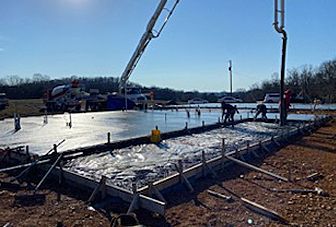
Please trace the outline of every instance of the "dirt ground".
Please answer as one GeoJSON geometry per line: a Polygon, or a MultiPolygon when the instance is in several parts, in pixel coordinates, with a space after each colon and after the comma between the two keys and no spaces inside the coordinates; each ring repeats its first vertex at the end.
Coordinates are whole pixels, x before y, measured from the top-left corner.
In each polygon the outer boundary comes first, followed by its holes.
{"type": "Polygon", "coordinates": [[[236,196],[242,197],[262,205],[277,212],[292,225],[297,226],[336,226],[336,121],[323,127],[316,132],[284,148],[260,162],[254,163],[264,169],[285,177],[291,176],[293,183],[280,182],[264,175],[253,171],[248,171],[243,167],[235,167],[221,174],[223,178],[219,180],[200,181],[196,194],[192,195],[185,193],[176,192],[174,197],[176,205],[168,209],[166,216],[168,222],[175,226],[246,226],[250,224],[258,226],[282,226],[280,222],[274,221],[247,208],[236,196]],[[280,189],[314,189],[318,187],[330,195],[327,196],[312,193],[301,193],[279,192],[280,189]],[[207,194],[207,188],[225,195],[231,195],[235,199],[231,203],[207,194]],[[307,176],[314,173],[321,173],[321,178],[312,182],[307,180],[307,176]]]}
{"type": "MultiPolygon", "coordinates": [[[[191,194],[184,190],[172,192],[166,197],[169,204],[166,214],[164,218],[155,217],[147,212],[138,211],[137,215],[141,223],[147,226],[246,226],[250,225],[259,226],[283,226],[281,222],[273,220],[246,207],[237,197],[242,197],[262,205],[277,212],[291,224],[295,226],[336,226],[336,122],[334,121],[314,133],[299,140],[275,153],[253,163],[264,169],[285,177],[291,177],[292,183],[281,182],[257,172],[250,171],[243,167],[235,166],[222,172],[219,179],[201,179],[195,187],[195,192],[191,194]],[[280,189],[314,189],[319,188],[328,194],[279,192],[280,189]],[[233,201],[229,202],[208,194],[208,189],[233,197],[233,201]],[[305,178],[312,173],[318,173],[322,176],[314,181],[309,181],[305,178]]],[[[2,183],[0,187],[0,226],[9,222],[16,226],[56,226],[57,222],[61,222],[66,226],[109,226],[109,218],[101,213],[89,210],[84,201],[88,198],[89,194],[84,192],[72,191],[65,186],[61,188],[53,185],[50,189],[39,192],[39,196],[28,199],[22,199],[22,195],[33,195],[24,185],[18,186],[2,183]],[[57,202],[57,192],[61,193],[61,201],[57,202]]],[[[0,177],[0,182],[8,182],[8,176],[3,174],[0,177]]],[[[114,207],[112,212],[120,211],[126,212],[125,208],[114,207]]]]}
{"type": "Polygon", "coordinates": [[[74,192],[66,188],[52,188],[52,190],[41,190],[34,195],[33,190],[27,190],[25,184],[19,185],[8,183],[8,176],[2,174],[0,178],[2,182],[0,186],[0,227],[9,222],[13,226],[55,226],[59,223],[61,223],[65,226],[109,226],[109,221],[104,215],[96,211],[88,209],[88,204],[87,206],[84,201],[91,196],[85,192],[78,191],[74,192]],[[60,192],[61,196],[58,202],[58,192],[60,192]]]}

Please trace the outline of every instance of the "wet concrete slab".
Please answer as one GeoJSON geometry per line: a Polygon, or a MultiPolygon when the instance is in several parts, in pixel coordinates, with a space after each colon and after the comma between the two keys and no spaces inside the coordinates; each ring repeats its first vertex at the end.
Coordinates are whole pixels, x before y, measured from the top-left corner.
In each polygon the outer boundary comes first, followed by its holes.
{"type": "MultiPolygon", "coordinates": [[[[25,117],[21,118],[21,130],[15,132],[13,119],[6,119],[0,122],[0,147],[7,147],[24,146],[29,145],[31,152],[37,154],[41,155],[48,151],[55,144],[64,139],[66,140],[57,150],[61,152],[66,150],[104,143],[107,141],[107,133],[111,132],[111,142],[142,136],[149,135],[151,130],[157,125],[162,132],[166,132],[180,130],[184,128],[187,121],[189,127],[197,127],[201,126],[203,121],[207,124],[212,124],[216,123],[221,115],[220,110],[202,110],[201,116],[196,115],[195,110],[190,110],[190,118],[188,118],[185,110],[173,111],[153,111],[149,110],[148,112],[136,111],[120,112],[122,111],[71,114],[72,124],[71,128],[66,124],[71,121],[68,113],[57,115],[48,116],[48,123],[44,124],[44,116],[30,117],[25,117]]],[[[252,117],[254,113],[250,113],[246,110],[241,110],[240,114],[236,114],[235,119],[252,117]]],[[[304,120],[314,117],[310,115],[289,115],[289,118],[295,117],[304,120]]],[[[275,118],[277,114],[268,114],[269,118],[275,118]]]]}
{"type": "Polygon", "coordinates": [[[202,151],[204,151],[208,160],[220,154],[221,150],[222,138],[225,138],[226,148],[227,152],[236,148],[244,146],[247,142],[251,143],[265,139],[283,132],[295,126],[288,126],[280,128],[275,124],[256,122],[240,123],[234,127],[228,127],[212,130],[204,133],[196,134],[165,140],[158,144],[147,144],[129,147],[99,154],[92,155],[75,159],[70,161],[66,164],[66,168],[82,175],[99,180],[102,175],[107,176],[112,184],[130,189],[132,182],[136,182],[139,186],[144,186],[150,181],[158,180],[168,176],[176,172],[175,164],[181,159],[185,168],[186,168],[201,162],[202,151]]]}

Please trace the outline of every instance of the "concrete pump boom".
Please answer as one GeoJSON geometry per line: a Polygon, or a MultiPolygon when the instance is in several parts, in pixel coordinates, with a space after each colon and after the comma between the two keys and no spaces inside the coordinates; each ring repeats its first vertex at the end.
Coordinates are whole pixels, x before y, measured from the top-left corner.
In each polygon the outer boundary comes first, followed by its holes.
{"type": "Polygon", "coordinates": [[[120,94],[123,88],[124,88],[126,94],[126,84],[136,66],[140,59],[145,49],[149,43],[153,38],[157,38],[160,34],[165,26],[180,0],[175,0],[175,2],[173,6],[170,10],[166,9],[165,6],[168,0],[161,0],[152,17],[147,25],[146,30],[141,39],[138,45],[131,58],[121,76],[119,83],[119,92],[120,94]],[[156,23],[161,14],[164,9],[168,10],[168,14],[163,23],[161,27],[158,31],[153,30],[156,23]]]}

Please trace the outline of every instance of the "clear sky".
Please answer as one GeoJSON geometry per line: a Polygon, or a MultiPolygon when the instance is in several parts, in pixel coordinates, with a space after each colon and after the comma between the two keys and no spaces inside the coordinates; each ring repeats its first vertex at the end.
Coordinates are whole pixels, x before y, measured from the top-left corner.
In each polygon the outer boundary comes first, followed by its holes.
{"type": "MultiPolygon", "coordinates": [[[[0,0],[0,77],[14,74],[23,77],[30,77],[35,73],[47,74],[52,78],[57,78],[74,75],[91,77],[98,76],[120,76],[145,29],[146,25],[160,0],[0,0]]],[[[234,89],[246,88],[265,79],[270,79],[272,73],[278,72],[280,67],[281,37],[272,27],[273,17],[273,0],[180,0],[178,7],[159,39],[154,39],[150,44],[130,80],[147,86],[153,85],[178,89],[208,91],[220,91],[229,89],[228,72],[227,65],[230,58],[233,62],[234,89]]],[[[336,0],[286,0],[286,29],[289,35],[287,62],[288,68],[301,66],[305,64],[317,65],[322,62],[336,57],[336,0]]]]}

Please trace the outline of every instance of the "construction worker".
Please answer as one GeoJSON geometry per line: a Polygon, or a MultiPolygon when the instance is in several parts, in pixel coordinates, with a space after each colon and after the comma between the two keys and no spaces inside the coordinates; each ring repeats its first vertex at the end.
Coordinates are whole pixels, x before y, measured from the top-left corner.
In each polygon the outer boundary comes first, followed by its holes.
{"type": "Polygon", "coordinates": [[[230,121],[233,122],[234,120],[234,116],[236,113],[240,113],[239,112],[236,105],[235,104],[231,110],[230,108],[230,121]]]}
{"type": "Polygon", "coordinates": [[[291,103],[291,96],[292,94],[290,89],[287,89],[284,93],[285,109],[285,119],[287,119],[288,114],[290,106],[291,106],[290,101],[291,103]]]}
{"type": "Polygon", "coordinates": [[[196,113],[198,116],[199,118],[201,115],[201,110],[199,104],[198,107],[196,109],[196,113]]]}
{"type": "Polygon", "coordinates": [[[186,108],[187,118],[190,118],[190,111],[187,109],[186,108]]]}
{"type": "Polygon", "coordinates": [[[261,102],[257,105],[256,110],[256,114],[254,118],[255,120],[261,112],[262,116],[261,118],[263,119],[267,119],[266,113],[267,115],[267,109],[266,105],[262,102],[261,102]]]}
{"type": "Polygon", "coordinates": [[[224,122],[225,124],[227,121],[232,122],[234,121],[234,117],[235,113],[239,113],[239,112],[236,105],[234,106],[233,106],[230,104],[225,103],[225,101],[224,100],[221,104],[222,112],[222,121],[224,117],[224,122]],[[224,116],[224,114],[225,115],[225,119],[224,116]]]}

